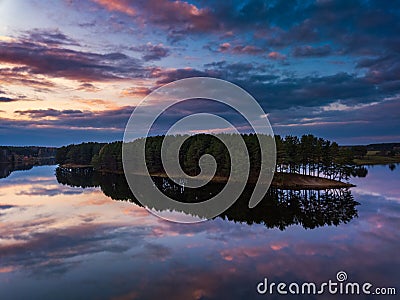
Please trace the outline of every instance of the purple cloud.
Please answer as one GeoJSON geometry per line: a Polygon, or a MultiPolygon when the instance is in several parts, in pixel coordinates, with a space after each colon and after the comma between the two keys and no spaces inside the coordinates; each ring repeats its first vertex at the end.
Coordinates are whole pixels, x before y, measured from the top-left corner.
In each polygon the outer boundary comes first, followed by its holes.
{"type": "MultiPolygon", "coordinates": [[[[140,61],[129,57],[121,53],[111,53],[103,54],[73,50],[65,48],[57,47],[41,44],[37,41],[21,41],[11,42],[0,42],[0,62],[23,65],[23,71],[33,75],[41,74],[53,77],[62,77],[82,81],[94,81],[115,80],[127,78],[142,78],[152,70],[143,67],[140,61]]],[[[7,71],[14,74],[21,70],[21,68],[13,68],[11,69],[0,69],[3,71],[7,71]]]]}
{"type": "Polygon", "coordinates": [[[148,61],[160,60],[165,57],[166,57],[170,54],[170,50],[162,44],[153,45],[152,43],[148,43],[143,45],[131,47],[130,50],[136,51],[142,53],[142,59],[147,62],[148,61]]]}
{"type": "Polygon", "coordinates": [[[330,45],[318,46],[312,47],[314,46],[305,45],[307,46],[298,46],[294,48],[292,54],[296,57],[320,57],[329,55],[332,51],[330,45]]]}

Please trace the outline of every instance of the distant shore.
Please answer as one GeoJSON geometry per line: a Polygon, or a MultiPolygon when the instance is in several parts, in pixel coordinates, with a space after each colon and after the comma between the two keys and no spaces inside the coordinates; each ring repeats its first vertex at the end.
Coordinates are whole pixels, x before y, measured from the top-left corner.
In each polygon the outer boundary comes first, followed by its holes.
{"type": "Polygon", "coordinates": [[[360,165],[375,165],[392,164],[396,164],[400,163],[400,156],[391,156],[373,155],[367,155],[361,158],[354,159],[355,164],[360,165]]]}

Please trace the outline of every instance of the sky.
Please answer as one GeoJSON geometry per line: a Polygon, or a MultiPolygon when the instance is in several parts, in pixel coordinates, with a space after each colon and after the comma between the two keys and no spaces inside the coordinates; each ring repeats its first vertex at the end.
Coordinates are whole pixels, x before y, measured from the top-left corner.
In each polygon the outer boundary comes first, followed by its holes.
{"type": "MultiPolygon", "coordinates": [[[[344,144],[362,144],[400,141],[400,3],[396,1],[319,0],[313,1],[272,1],[250,0],[241,1],[93,0],[40,1],[36,0],[0,0],[0,145],[35,145],[56,146],[87,141],[107,141],[122,140],[125,125],[134,109],[147,94],[164,84],[180,79],[197,76],[213,77],[230,81],[248,91],[258,102],[267,114],[275,134],[286,135],[312,134],[344,144]]],[[[202,105],[191,102],[196,109],[202,105]]]]}

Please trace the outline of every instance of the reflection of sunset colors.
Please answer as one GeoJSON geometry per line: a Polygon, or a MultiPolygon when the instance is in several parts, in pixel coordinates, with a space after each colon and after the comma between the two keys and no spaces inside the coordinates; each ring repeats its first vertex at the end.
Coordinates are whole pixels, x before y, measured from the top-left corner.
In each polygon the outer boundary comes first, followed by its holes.
{"type": "Polygon", "coordinates": [[[399,231],[400,213],[399,202],[385,200],[385,195],[378,194],[378,186],[398,176],[386,167],[375,167],[369,170],[368,176],[359,182],[370,186],[378,195],[362,195],[354,192],[356,200],[360,202],[358,218],[337,227],[329,226],[308,230],[294,224],[284,231],[269,229],[262,225],[229,222],[220,218],[203,223],[190,225],[165,222],[151,215],[144,209],[132,203],[113,200],[107,197],[97,188],[85,189],[58,184],[54,176],[54,167],[36,167],[29,171],[12,173],[8,178],[1,180],[0,193],[0,289],[6,298],[13,296],[43,295],[62,291],[64,298],[74,298],[78,289],[81,297],[94,296],[119,299],[152,299],[173,295],[174,299],[202,298],[241,298],[244,293],[250,298],[255,297],[255,284],[267,275],[270,280],[305,281],[332,280],[339,269],[345,270],[352,281],[368,281],[380,286],[396,286],[400,268],[398,257],[399,231]],[[16,290],[8,283],[17,281],[20,288],[16,290]],[[375,181],[377,174],[381,175],[381,181],[375,181]],[[368,178],[375,179],[369,185],[368,178]]]}
{"type": "Polygon", "coordinates": [[[394,169],[390,171],[389,166],[368,166],[368,180],[367,182],[361,178],[354,178],[353,182],[354,181],[357,186],[354,190],[358,193],[368,195],[377,196],[377,197],[381,196],[388,200],[392,200],[396,201],[400,204],[400,199],[399,188],[398,184],[400,181],[400,164],[396,164],[394,169]]]}

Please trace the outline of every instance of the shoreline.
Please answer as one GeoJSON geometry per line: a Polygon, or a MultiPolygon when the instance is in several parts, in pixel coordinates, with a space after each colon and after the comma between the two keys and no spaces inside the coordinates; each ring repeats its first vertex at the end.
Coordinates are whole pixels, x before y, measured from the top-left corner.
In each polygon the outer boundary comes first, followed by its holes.
{"type": "MultiPolygon", "coordinates": [[[[319,190],[339,188],[350,188],[356,186],[353,184],[327,178],[301,174],[280,172],[276,172],[270,185],[272,187],[282,189],[292,189],[296,190],[300,189],[319,190]]],[[[59,167],[67,169],[90,168],[94,166],[90,165],[64,164],[66,165],[60,165],[59,167]]],[[[219,183],[224,183],[228,181],[228,177],[216,176],[212,179],[212,182],[219,183]]],[[[118,174],[124,174],[124,171],[100,170],[93,170],[99,173],[118,174]]],[[[163,173],[154,173],[150,176],[157,177],[167,178],[167,174],[163,173]]],[[[258,178],[251,178],[248,180],[248,184],[255,184],[258,178]]],[[[145,175],[143,174],[137,174],[140,175],[145,175]]]]}

